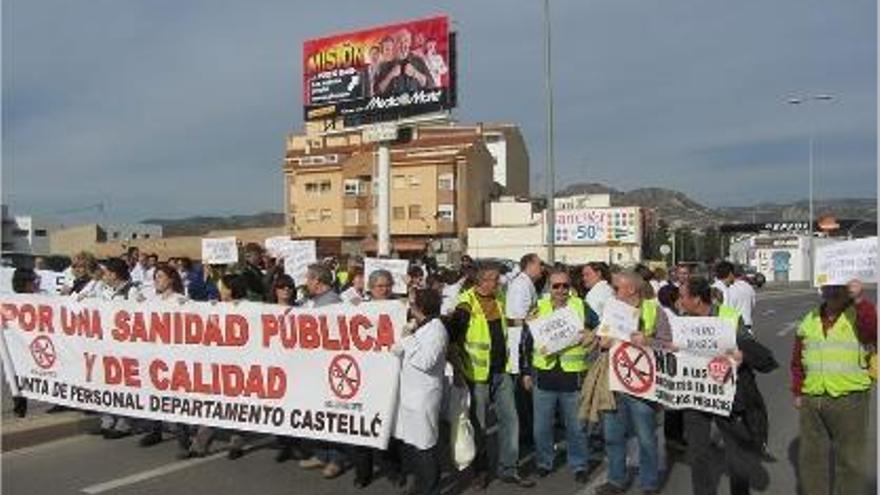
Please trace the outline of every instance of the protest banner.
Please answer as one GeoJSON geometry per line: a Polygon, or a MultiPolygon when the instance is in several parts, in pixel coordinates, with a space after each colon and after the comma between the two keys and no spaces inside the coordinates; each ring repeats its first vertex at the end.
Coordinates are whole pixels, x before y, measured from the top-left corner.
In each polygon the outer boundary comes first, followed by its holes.
{"type": "Polygon", "coordinates": [[[610,350],[609,369],[609,384],[611,390],[656,402],[669,409],[693,409],[723,416],[729,416],[736,391],[736,371],[731,360],[725,356],[708,357],[681,350],[672,352],[633,345],[627,342],[616,342],[610,350]]]}
{"type": "Polygon", "coordinates": [[[275,236],[273,237],[269,237],[264,240],[264,245],[268,254],[272,257],[278,258],[282,255],[284,246],[291,241],[290,236],[275,236]]]}
{"type": "Polygon", "coordinates": [[[409,267],[409,263],[407,260],[395,259],[365,258],[364,263],[364,269],[367,280],[372,272],[379,269],[384,269],[390,272],[393,278],[394,285],[392,291],[397,294],[407,294],[407,271],[409,267]]]}
{"type": "Polygon", "coordinates": [[[582,338],[582,333],[584,329],[584,322],[571,307],[565,306],[543,317],[538,318],[529,322],[529,328],[535,343],[535,349],[542,349],[547,355],[557,353],[579,343],[582,338]]]}
{"type": "Polygon", "coordinates": [[[58,296],[13,294],[0,296],[0,323],[5,351],[4,364],[11,387],[30,399],[131,417],[324,440],[384,449],[392,430],[400,361],[390,350],[401,335],[407,308],[398,301],[369,302],[355,306],[340,304],[315,309],[293,308],[246,302],[231,304],[106,301],[87,299],[80,302],[58,296]]]}
{"type": "Polygon", "coordinates": [[[224,238],[202,238],[202,262],[206,264],[219,264],[217,265],[237,263],[239,259],[237,241],[235,237],[228,237],[224,238]]]}
{"type": "Polygon", "coordinates": [[[868,283],[874,283],[878,282],[877,269],[878,239],[874,237],[838,242],[816,248],[815,275],[815,282],[816,286],[829,285],[844,285],[853,279],[868,283]]]}
{"type": "Polygon", "coordinates": [[[632,333],[638,331],[639,327],[639,320],[640,310],[611,297],[605,304],[599,327],[595,333],[601,337],[610,337],[621,340],[629,340],[632,333]]]}
{"type": "Polygon", "coordinates": [[[304,285],[308,265],[317,262],[316,245],[315,240],[289,240],[282,245],[280,255],[284,260],[284,269],[286,274],[292,277],[297,285],[304,285]]]}
{"type": "Polygon", "coordinates": [[[715,356],[737,348],[736,339],[736,330],[729,322],[716,317],[671,317],[669,320],[673,336],[673,343],[676,347],[702,355],[715,356]]]}

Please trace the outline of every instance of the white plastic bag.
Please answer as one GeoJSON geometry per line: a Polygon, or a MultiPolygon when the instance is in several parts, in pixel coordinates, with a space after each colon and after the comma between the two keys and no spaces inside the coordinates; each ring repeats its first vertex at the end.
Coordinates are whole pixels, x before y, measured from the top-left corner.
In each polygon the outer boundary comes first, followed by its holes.
{"type": "Polygon", "coordinates": [[[450,392],[447,413],[450,420],[450,435],[452,459],[458,470],[462,471],[472,463],[476,455],[476,448],[473,427],[469,419],[469,409],[470,401],[469,392],[466,387],[459,387],[452,385],[450,392]]]}

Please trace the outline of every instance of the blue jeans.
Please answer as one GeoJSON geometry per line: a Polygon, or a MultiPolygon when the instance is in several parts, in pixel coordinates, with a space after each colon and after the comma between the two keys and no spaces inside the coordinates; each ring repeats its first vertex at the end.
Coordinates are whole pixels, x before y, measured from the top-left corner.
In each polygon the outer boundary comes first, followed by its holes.
{"type": "Polygon", "coordinates": [[[494,403],[498,426],[497,440],[499,445],[498,472],[500,476],[511,476],[517,474],[517,469],[519,453],[519,429],[518,418],[514,398],[514,386],[511,376],[505,373],[491,375],[486,383],[473,383],[469,384],[472,396],[471,407],[471,420],[475,430],[475,438],[477,449],[477,457],[475,467],[477,471],[487,471],[489,462],[486,446],[486,429],[488,428],[486,414],[490,403],[494,403]]]}
{"type": "Polygon", "coordinates": [[[655,425],[655,411],[652,403],[621,393],[615,393],[616,410],[605,412],[603,416],[606,450],[609,464],[608,473],[608,481],[620,488],[626,487],[626,454],[628,425],[631,425],[638,439],[639,445],[639,483],[642,490],[658,489],[659,485],[658,462],[658,449],[655,425]]]}
{"type": "Polygon", "coordinates": [[[536,455],[536,464],[538,468],[552,470],[555,456],[554,447],[554,427],[557,404],[559,404],[566,429],[567,463],[572,472],[585,471],[588,458],[588,451],[586,434],[583,425],[578,417],[579,392],[559,392],[544,390],[535,386],[533,390],[534,431],[534,439],[536,455]]]}

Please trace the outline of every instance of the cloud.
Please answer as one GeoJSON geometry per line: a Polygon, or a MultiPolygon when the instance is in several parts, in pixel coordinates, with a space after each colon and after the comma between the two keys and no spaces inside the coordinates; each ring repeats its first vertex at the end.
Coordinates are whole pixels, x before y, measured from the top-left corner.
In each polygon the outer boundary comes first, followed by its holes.
{"type": "MultiPolygon", "coordinates": [[[[311,5],[285,1],[142,0],[77,2],[37,0],[3,2],[3,194],[14,210],[50,214],[106,200],[110,217],[130,221],[149,217],[282,210],[281,167],[285,134],[301,129],[301,45],[305,38],[444,12],[451,14],[459,35],[460,122],[509,121],[520,124],[530,151],[533,180],[544,175],[545,115],[541,3],[500,0],[422,3],[399,0],[375,3],[330,0],[311,5]]],[[[876,3],[869,0],[830,3],[811,0],[722,4],[692,0],[640,2],[556,0],[552,2],[557,184],[599,180],[621,189],[658,185],[678,189],[712,205],[804,197],[799,169],[809,134],[817,135],[817,164],[817,175],[829,196],[876,196],[876,3]],[[788,95],[830,91],[838,97],[832,105],[792,108],[784,103],[788,95]]],[[[544,181],[532,181],[539,195],[544,181]]]]}

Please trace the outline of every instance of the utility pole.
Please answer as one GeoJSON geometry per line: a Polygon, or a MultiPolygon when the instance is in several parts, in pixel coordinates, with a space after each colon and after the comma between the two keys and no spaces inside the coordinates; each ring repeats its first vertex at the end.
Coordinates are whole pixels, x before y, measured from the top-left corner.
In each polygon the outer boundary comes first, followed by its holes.
{"type": "Polygon", "coordinates": [[[546,132],[546,173],[545,182],[547,202],[546,212],[547,240],[547,262],[551,264],[555,263],[555,181],[554,148],[553,107],[552,75],[551,68],[551,28],[549,0],[543,0],[544,18],[545,50],[545,75],[547,127],[546,132]]]}

